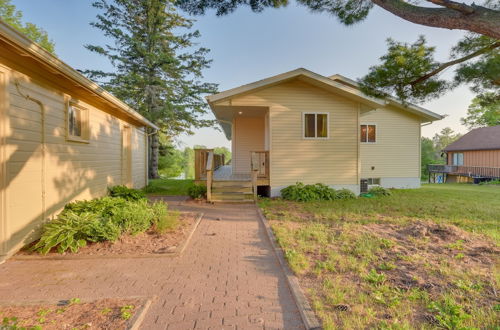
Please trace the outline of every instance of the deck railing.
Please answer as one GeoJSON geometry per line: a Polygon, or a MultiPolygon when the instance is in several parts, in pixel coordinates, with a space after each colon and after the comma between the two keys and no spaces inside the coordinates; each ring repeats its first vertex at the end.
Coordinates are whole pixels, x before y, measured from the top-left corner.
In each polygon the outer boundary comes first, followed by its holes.
{"type": "Polygon", "coordinates": [[[252,181],[253,193],[254,200],[257,200],[257,192],[258,178],[263,179],[261,178],[268,179],[269,177],[269,151],[252,151],[251,154],[251,177],[252,181]]]}
{"type": "Polygon", "coordinates": [[[213,166],[213,171],[217,169],[225,164],[225,158],[224,154],[215,154],[213,149],[195,149],[195,180],[205,180],[207,177],[207,162],[210,154],[212,154],[212,162],[211,166],[213,166]]]}
{"type": "Polygon", "coordinates": [[[465,176],[475,178],[500,178],[500,167],[490,167],[474,166],[452,165],[437,164],[428,165],[428,171],[431,173],[444,173],[454,175],[465,176]]]}

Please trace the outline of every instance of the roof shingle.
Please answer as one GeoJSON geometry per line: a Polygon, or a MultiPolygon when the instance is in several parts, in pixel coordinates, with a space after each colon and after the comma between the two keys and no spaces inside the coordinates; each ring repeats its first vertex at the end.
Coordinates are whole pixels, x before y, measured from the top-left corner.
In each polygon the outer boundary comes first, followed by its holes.
{"type": "Polygon", "coordinates": [[[456,141],[447,146],[443,151],[454,151],[477,150],[489,150],[500,149],[500,125],[496,126],[479,128],[472,130],[456,141]]]}

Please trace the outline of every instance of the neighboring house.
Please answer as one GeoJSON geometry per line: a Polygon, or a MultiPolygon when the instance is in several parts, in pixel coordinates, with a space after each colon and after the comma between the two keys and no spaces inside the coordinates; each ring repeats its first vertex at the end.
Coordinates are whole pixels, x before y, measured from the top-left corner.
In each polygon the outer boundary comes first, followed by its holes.
{"type": "Polygon", "coordinates": [[[384,100],[371,97],[362,93],[355,82],[339,75],[326,77],[301,68],[207,97],[208,102],[228,139],[232,140],[232,164],[215,168],[216,163],[211,150],[198,150],[195,179],[199,181],[207,180],[209,193],[212,200],[245,200],[258,190],[266,195],[278,196],[283,188],[299,181],[307,184],[322,183],[335,188],[347,188],[357,193],[374,184],[397,188],[416,188],[420,186],[420,148],[421,126],[442,119],[441,115],[413,105],[405,105],[393,99],[384,100]],[[253,189],[244,189],[253,176],[253,189]]]}
{"type": "Polygon", "coordinates": [[[467,182],[480,181],[494,179],[500,179],[500,125],[491,127],[478,128],[469,132],[456,141],[447,146],[443,151],[446,153],[447,165],[429,165],[429,171],[432,173],[439,173],[443,174],[446,182],[467,182]]]}
{"type": "Polygon", "coordinates": [[[47,219],[53,218],[68,202],[79,199],[89,199],[105,195],[109,186],[123,184],[140,189],[147,184],[147,138],[145,127],[157,128],[128,106],[4,23],[0,21],[0,261],[37,237],[39,226],[47,219]]]}

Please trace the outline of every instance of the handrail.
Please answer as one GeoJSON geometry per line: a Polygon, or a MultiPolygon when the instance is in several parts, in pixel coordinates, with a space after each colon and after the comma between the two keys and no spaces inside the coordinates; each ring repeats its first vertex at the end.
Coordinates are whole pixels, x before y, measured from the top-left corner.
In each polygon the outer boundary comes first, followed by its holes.
{"type": "Polygon", "coordinates": [[[256,202],[257,199],[257,182],[259,170],[260,160],[259,154],[256,152],[251,152],[251,175],[252,183],[253,197],[256,202]]]}
{"type": "Polygon", "coordinates": [[[213,151],[209,151],[207,156],[206,167],[206,176],[207,180],[206,184],[207,190],[207,201],[211,202],[212,198],[212,184],[214,165],[214,155],[213,151]]]}

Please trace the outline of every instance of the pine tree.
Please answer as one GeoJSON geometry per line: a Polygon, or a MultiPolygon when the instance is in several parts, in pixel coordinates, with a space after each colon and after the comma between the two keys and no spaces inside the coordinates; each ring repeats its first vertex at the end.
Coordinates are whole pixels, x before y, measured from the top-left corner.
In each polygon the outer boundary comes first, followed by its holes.
{"type": "MultiPolygon", "coordinates": [[[[197,31],[192,30],[193,21],[180,15],[176,10],[172,0],[97,0],[92,4],[102,12],[91,25],[101,30],[105,36],[114,40],[114,45],[86,45],[87,49],[108,58],[114,67],[115,72],[106,72],[95,70],[84,71],[90,78],[98,81],[107,89],[139,112],[159,127],[162,134],[172,140],[181,133],[192,134],[193,128],[214,126],[214,121],[202,118],[207,111],[207,105],[202,96],[216,92],[216,84],[201,82],[203,69],[208,68],[211,61],[206,58],[209,49],[195,47],[195,41],[201,34],[197,31]]],[[[151,178],[158,178],[158,155],[159,143],[158,134],[149,131],[151,148],[149,173],[151,178]]]]}

